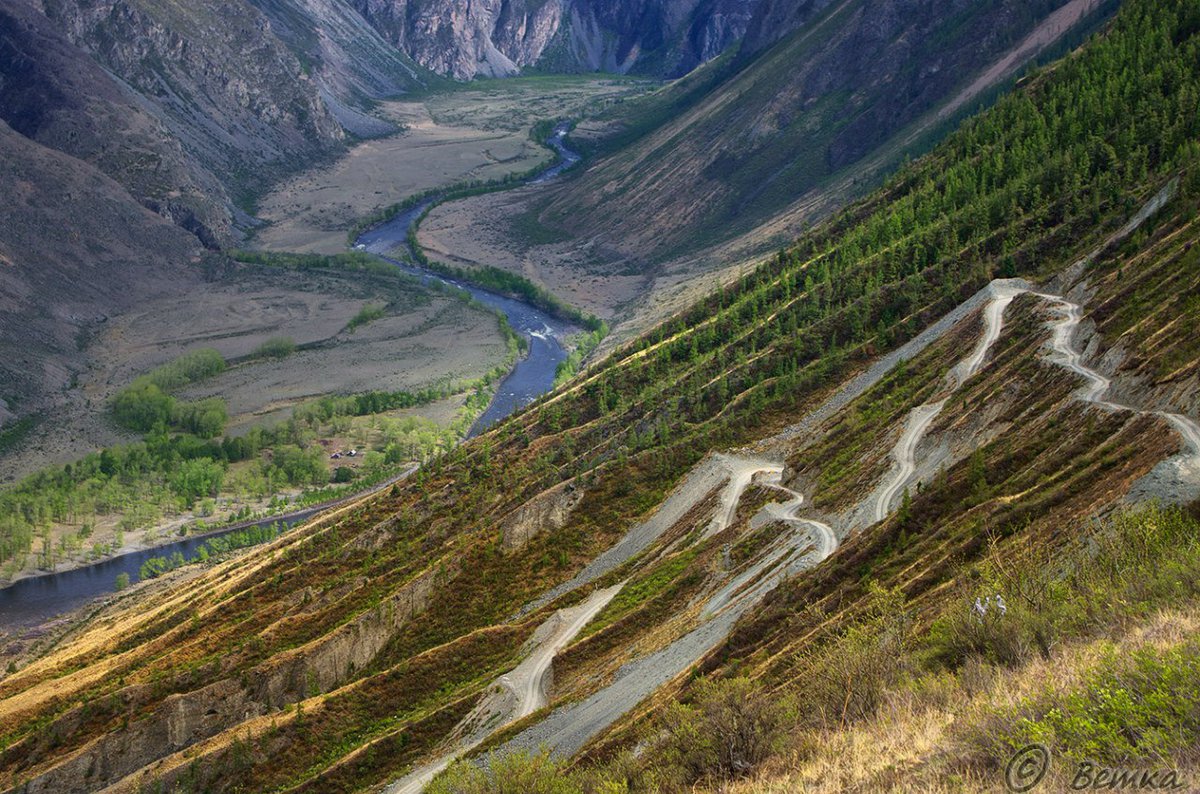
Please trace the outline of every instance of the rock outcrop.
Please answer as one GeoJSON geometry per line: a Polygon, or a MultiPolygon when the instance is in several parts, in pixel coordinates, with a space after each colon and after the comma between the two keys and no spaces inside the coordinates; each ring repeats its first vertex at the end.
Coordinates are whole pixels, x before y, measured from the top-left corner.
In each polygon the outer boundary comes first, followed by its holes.
{"type": "Polygon", "coordinates": [[[485,0],[468,4],[445,0],[355,0],[357,10],[388,38],[420,64],[439,73],[466,80],[477,76],[507,76],[533,65],[553,71],[605,71],[651,73],[671,77],[680,75],[723,52],[743,35],[760,0],[554,0],[485,0]]]}
{"type": "Polygon", "coordinates": [[[267,18],[245,2],[169,4],[148,3],[143,0],[47,0],[44,4],[47,17],[75,44],[93,56],[101,65],[129,85],[204,167],[225,177],[238,190],[252,189],[290,162],[317,157],[339,146],[345,134],[321,100],[317,87],[298,59],[275,34],[267,18]]]}

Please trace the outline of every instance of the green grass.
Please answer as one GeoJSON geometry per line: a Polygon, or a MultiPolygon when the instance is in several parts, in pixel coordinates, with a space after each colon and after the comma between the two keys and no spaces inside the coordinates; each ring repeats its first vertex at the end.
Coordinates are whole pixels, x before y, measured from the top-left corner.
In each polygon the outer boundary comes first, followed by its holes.
{"type": "Polygon", "coordinates": [[[1148,647],[1122,654],[1112,645],[1100,662],[1082,671],[1076,686],[1054,682],[1013,706],[992,708],[979,717],[965,730],[996,767],[1003,765],[1018,749],[1035,742],[1048,747],[1054,756],[1095,765],[1173,768],[1184,759],[1196,759],[1200,736],[1200,641],[1191,640],[1169,648],[1148,647]]]}
{"type": "Polygon", "coordinates": [[[377,320],[382,319],[385,315],[385,307],[377,304],[368,304],[363,306],[357,314],[348,322],[345,330],[352,333],[359,328],[377,320]]]}

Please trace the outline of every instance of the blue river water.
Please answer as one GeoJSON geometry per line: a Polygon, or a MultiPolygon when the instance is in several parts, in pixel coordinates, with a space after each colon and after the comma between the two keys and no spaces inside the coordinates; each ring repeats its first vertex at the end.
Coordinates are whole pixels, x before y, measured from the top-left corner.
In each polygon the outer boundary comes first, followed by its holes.
{"type": "MultiPolygon", "coordinates": [[[[518,299],[483,289],[469,283],[429,272],[386,255],[406,247],[409,229],[438,197],[434,196],[390,220],[361,234],[355,246],[380,256],[402,270],[427,282],[437,281],[468,291],[476,300],[503,313],[512,327],[529,341],[528,352],[498,386],[492,402],[469,431],[471,438],[552,388],[558,364],[567,358],[563,340],[578,328],[518,299]]],[[[0,630],[38,624],[79,607],[96,598],[113,593],[119,574],[127,574],[132,582],[138,581],[141,564],[153,557],[169,557],[178,552],[190,560],[206,539],[231,533],[245,525],[239,525],[204,536],[191,537],[149,549],[121,555],[79,568],[22,579],[0,590],[0,630]]],[[[566,147],[564,140],[569,125],[560,124],[546,143],[560,155],[556,162],[526,183],[540,184],[557,176],[578,162],[580,156],[566,147]]],[[[318,507],[263,520],[257,525],[266,525],[278,521],[290,526],[303,521],[325,508],[318,507]]]]}
{"type": "MultiPolygon", "coordinates": [[[[188,559],[195,557],[199,547],[212,538],[229,534],[249,525],[240,524],[203,536],[196,536],[148,549],[127,553],[75,569],[24,578],[0,590],[0,629],[9,629],[25,625],[34,625],[81,606],[94,598],[114,592],[117,576],[127,574],[131,582],[139,581],[141,564],[154,557],[169,557],[178,552],[188,559]]],[[[279,522],[289,527],[314,515],[321,507],[255,522],[253,526],[264,526],[279,522]]]]}
{"type": "MultiPolygon", "coordinates": [[[[567,357],[564,338],[579,329],[519,299],[489,291],[464,281],[440,275],[388,256],[394,252],[407,250],[409,230],[439,197],[435,195],[360,235],[356,242],[356,248],[378,255],[403,271],[427,282],[437,281],[465,290],[480,302],[503,313],[516,332],[525,336],[529,344],[528,353],[501,382],[490,406],[478,419],[468,435],[474,436],[552,388],[558,365],[567,357]]],[[[529,180],[526,184],[535,185],[552,179],[580,161],[579,155],[566,147],[564,140],[569,126],[561,123],[546,142],[560,155],[555,163],[529,180]]]]}

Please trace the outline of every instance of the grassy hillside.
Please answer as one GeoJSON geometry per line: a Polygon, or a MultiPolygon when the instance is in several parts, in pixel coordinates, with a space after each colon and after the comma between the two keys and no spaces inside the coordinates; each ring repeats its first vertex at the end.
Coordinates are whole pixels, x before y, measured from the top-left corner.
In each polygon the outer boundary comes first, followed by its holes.
{"type": "MultiPolygon", "coordinates": [[[[555,663],[551,706],[584,701],[635,663],[697,631],[715,632],[697,677],[667,675],[666,686],[594,740],[577,782],[544,763],[559,787],[626,781],[633,790],[692,790],[763,770],[804,781],[803,761],[835,763],[820,747],[882,733],[910,670],[927,677],[919,705],[944,718],[968,693],[983,711],[961,722],[962,736],[1026,737],[1014,714],[1028,714],[1057,750],[1075,752],[1091,740],[1051,714],[1056,703],[1085,705],[1095,682],[1128,681],[1131,664],[1150,693],[1188,682],[1190,647],[1169,637],[1149,644],[1125,630],[1153,627],[1159,609],[1190,610],[1195,596],[1194,522],[1175,510],[1091,525],[1181,447],[1169,424],[1150,414],[1099,410],[1072,397],[1081,381],[1045,354],[1054,305],[1028,293],[1014,300],[984,369],[952,392],[929,437],[943,464],[880,522],[855,520],[851,505],[877,482],[906,411],[945,390],[944,378],[980,334],[979,312],[965,312],[943,337],[804,433],[776,435],[885,353],[913,337],[997,276],[1021,276],[1078,294],[1091,322],[1087,360],[1112,376],[1124,401],[1194,414],[1199,349],[1179,318],[1194,316],[1200,180],[1200,10],[1177,0],[1129,0],[1104,35],[1032,79],[885,185],[735,283],[644,336],[485,435],[440,457],[388,492],[326,515],[260,550],[131,592],[0,680],[0,779],[23,791],[156,785],[202,791],[358,791],[384,784],[431,755],[518,661],[539,623],[597,588],[629,582],[555,663]],[[725,511],[709,455],[769,439],[755,453],[783,458],[782,482],[815,500],[814,517],[838,527],[841,549],[746,612],[727,641],[699,606],[754,568],[782,530],[755,517],[777,495],[764,483],[725,511]],[[657,540],[580,587],[522,606],[570,578],[657,508],[684,477],[697,496],[668,520],[657,540]],[[704,744],[714,720],[761,703],[761,692],[790,708],[763,708],[747,754],[731,757],[704,744]],[[1103,573],[1162,563],[1178,577],[1060,576],[1039,560],[1077,560],[1091,532],[1104,552],[1091,558],[1103,573]],[[1006,711],[978,681],[1040,680],[1039,663],[1081,671],[1006,711]],[[974,597],[994,596],[1005,586],[1014,619],[977,633],[962,616],[974,597]],[[1150,197],[1178,176],[1178,193],[1137,231],[1106,244],[1150,197]],[[1122,662],[1095,658],[1085,644],[1104,637],[1138,652],[1122,662]],[[813,690],[812,680],[871,682],[871,688],[813,690]]],[[[1002,752],[970,740],[962,756],[922,767],[932,786],[985,780],[1002,752]]],[[[1106,759],[1129,763],[1179,750],[1167,741],[1113,746],[1106,759]]],[[[902,784],[894,772],[848,769],[865,788],[902,784]]],[[[543,724],[537,711],[488,740],[493,745],[543,724]]],[[[1196,744],[1187,715],[1152,727],[1196,744]]],[[[912,724],[904,724],[905,744],[918,748],[912,724]]]]}

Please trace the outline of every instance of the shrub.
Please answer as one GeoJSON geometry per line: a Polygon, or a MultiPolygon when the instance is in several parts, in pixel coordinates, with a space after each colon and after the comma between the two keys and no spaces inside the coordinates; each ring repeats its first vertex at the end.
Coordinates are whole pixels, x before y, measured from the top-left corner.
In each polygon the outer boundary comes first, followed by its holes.
{"type": "Polygon", "coordinates": [[[1093,668],[1085,672],[1079,685],[1063,688],[1051,683],[1046,689],[1012,706],[987,708],[969,718],[964,733],[968,744],[980,752],[983,766],[1001,766],[1014,750],[1035,741],[1046,745],[1055,755],[1113,765],[1195,761],[1200,755],[1200,666],[1196,661],[1200,652],[1200,642],[1193,640],[1168,649],[1148,647],[1123,656],[1112,650],[1093,668]]]}
{"type": "Polygon", "coordinates": [[[381,319],[384,315],[384,307],[373,304],[367,304],[348,322],[346,330],[352,332],[358,328],[371,322],[381,319]]]}
{"type": "Polygon", "coordinates": [[[675,703],[666,713],[667,736],[661,750],[668,777],[677,777],[676,782],[685,786],[701,781],[728,782],[750,774],[779,748],[791,710],[789,700],[770,697],[747,677],[717,681],[703,681],[696,687],[694,700],[691,704],[675,703]]]}
{"type": "Polygon", "coordinates": [[[117,422],[128,428],[141,431],[148,431],[158,425],[165,425],[170,419],[175,408],[175,400],[148,379],[138,379],[117,394],[113,401],[113,415],[117,422]]]}
{"type": "Polygon", "coordinates": [[[1157,605],[1177,603],[1200,595],[1200,524],[1179,508],[1150,505],[1121,513],[1060,549],[1045,549],[1020,557],[994,543],[980,567],[977,585],[962,588],[949,607],[931,626],[927,649],[931,659],[954,669],[975,656],[1008,666],[1021,663],[1035,649],[1048,659],[1060,636],[1085,634],[1128,617],[1142,616],[1157,605]],[[982,616],[973,608],[976,600],[989,607],[982,616]],[[1006,610],[996,610],[997,597],[1004,599],[1006,610]]]}
{"type": "Polygon", "coordinates": [[[898,681],[909,663],[907,652],[911,644],[912,622],[902,594],[899,590],[886,590],[872,583],[870,600],[865,615],[830,643],[803,656],[796,663],[797,677],[805,693],[804,721],[814,726],[835,726],[870,716],[879,705],[886,689],[898,681]]]}
{"type": "Polygon", "coordinates": [[[537,754],[514,753],[490,758],[486,769],[469,761],[458,761],[425,790],[430,794],[582,794],[582,789],[566,773],[565,766],[544,752],[537,754]]]}
{"type": "Polygon", "coordinates": [[[288,357],[298,349],[294,338],[283,336],[268,338],[251,353],[251,358],[262,359],[266,358],[281,359],[288,357]]]}
{"type": "Polygon", "coordinates": [[[996,589],[985,587],[978,588],[974,601],[970,599],[955,599],[955,608],[935,620],[930,629],[929,642],[934,651],[933,657],[952,667],[958,667],[974,656],[1005,666],[1014,666],[1026,660],[1031,647],[1022,626],[1022,616],[1017,610],[1007,608],[1007,601],[997,601],[997,597],[1004,598],[996,589]],[[1002,610],[999,603],[1004,603],[1006,608],[1002,610]]]}
{"type": "Polygon", "coordinates": [[[117,575],[115,583],[115,590],[120,591],[126,589],[130,583],[130,578],[129,574],[124,572],[117,575]]]}
{"type": "Polygon", "coordinates": [[[210,348],[203,348],[186,353],[171,361],[154,369],[144,377],[164,391],[169,391],[200,380],[217,375],[224,371],[227,365],[225,360],[217,350],[210,348]]]}
{"type": "Polygon", "coordinates": [[[170,416],[172,426],[180,430],[192,433],[201,438],[214,438],[222,434],[228,419],[228,413],[224,400],[215,397],[192,402],[176,402],[173,406],[170,416]]]}

